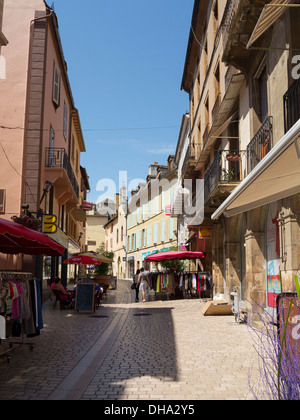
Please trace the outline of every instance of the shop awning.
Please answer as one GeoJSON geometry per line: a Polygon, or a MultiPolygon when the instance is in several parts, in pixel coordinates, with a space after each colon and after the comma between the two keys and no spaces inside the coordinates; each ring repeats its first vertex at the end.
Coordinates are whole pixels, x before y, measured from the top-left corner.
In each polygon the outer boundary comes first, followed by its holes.
{"type": "MultiPolygon", "coordinates": [[[[294,4],[299,2],[296,0],[272,0],[269,4],[265,5],[261,14],[258,20],[254,30],[247,44],[247,48],[250,48],[264,32],[268,29],[274,24],[276,20],[280,18],[283,13],[287,10],[288,5],[294,4]]],[[[299,7],[300,5],[296,5],[299,7]]]]}
{"type": "Polygon", "coordinates": [[[145,258],[146,261],[151,262],[155,262],[167,260],[185,260],[196,259],[200,259],[204,258],[204,253],[202,252],[182,251],[171,251],[167,252],[163,252],[154,254],[149,256],[145,258]]]}
{"type": "Polygon", "coordinates": [[[59,256],[64,254],[64,247],[63,247],[51,239],[45,234],[30,229],[20,224],[0,218],[0,252],[7,254],[19,254],[38,255],[59,256]]]}
{"type": "Polygon", "coordinates": [[[211,218],[216,220],[223,214],[229,217],[261,206],[295,194],[300,193],[300,119],[249,174],[216,211],[211,218]]]}

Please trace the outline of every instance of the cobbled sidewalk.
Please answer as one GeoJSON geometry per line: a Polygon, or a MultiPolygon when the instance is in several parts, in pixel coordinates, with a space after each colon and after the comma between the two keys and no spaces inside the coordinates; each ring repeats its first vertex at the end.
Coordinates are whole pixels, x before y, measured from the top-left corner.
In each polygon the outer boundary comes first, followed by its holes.
{"type": "Polygon", "coordinates": [[[13,352],[10,363],[6,362],[5,358],[0,359],[0,400],[36,400],[59,399],[103,400],[242,400],[253,399],[249,386],[249,382],[256,385],[258,380],[257,369],[258,358],[252,337],[246,325],[235,323],[233,316],[204,317],[201,311],[204,303],[197,299],[190,299],[171,301],[158,301],[134,303],[134,293],[130,289],[131,282],[119,279],[117,290],[108,291],[108,298],[94,314],[78,314],[73,311],[52,309],[52,302],[46,302],[43,307],[44,328],[40,336],[30,340],[36,344],[32,352],[27,346],[22,346],[13,352]]]}

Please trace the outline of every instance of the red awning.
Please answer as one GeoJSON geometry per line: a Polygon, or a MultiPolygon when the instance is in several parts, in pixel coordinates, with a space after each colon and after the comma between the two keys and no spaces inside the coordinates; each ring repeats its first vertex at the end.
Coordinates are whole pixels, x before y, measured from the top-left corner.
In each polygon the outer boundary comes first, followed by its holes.
{"type": "Polygon", "coordinates": [[[181,260],[196,259],[200,259],[204,258],[204,253],[202,252],[182,251],[170,251],[168,252],[156,253],[145,258],[145,260],[150,262],[166,260],[181,260]]]}
{"type": "Polygon", "coordinates": [[[45,234],[30,229],[20,224],[0,218],[0,252],[7,254],[19,254],[19,253],[31,255],[38,255],[59,256],[64,254],[64,247],[54,241],[45,234]]]}
{"type": "Polygon", "coordinates": [[[74,264],[91,265],[99,265],[102,263],[96,258],[84,255],[77,255],[79,256],[74,256],[64,261],[65,264],[74,264]]]}

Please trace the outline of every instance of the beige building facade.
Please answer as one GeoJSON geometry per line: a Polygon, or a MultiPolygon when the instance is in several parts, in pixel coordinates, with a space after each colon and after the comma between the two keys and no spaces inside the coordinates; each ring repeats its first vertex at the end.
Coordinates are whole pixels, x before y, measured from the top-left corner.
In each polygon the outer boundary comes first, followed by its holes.
{"type": "Polygon", "coordinates": [[[299,122],[299,78],[295,78],[295,72],[292,62],[300,40],[296,29],[300,19],[300,7],[278,7],[275,14],[269,1],[223,0],[197,1],[194,6],[191,30],[181,88],[190,94],[191,154],[187,168],[188,176],[204,179],[204,221],[195,230],[207,225],[212,233],[210,247],[206,249],[206,268],[212,271],[215,294],[222,294],[230,302],[233,290],[238,290],[241,312],[253,315],[253,304],[258,305],[269,313],[275,315],[277,296],[280,292],[280,274],[283,279],[284,291],[294,291],[293,276],[300,272],[300,241],[299,122]]]}
{"type": "Polygon", "coordinates": [[[100,214],[97,210],[94,204],[94,208],[86,213],[86,251],[96,252],[99,247],[100,247],[102,243],[105,243],[105,230],[104,226],[107,222],[107,216],[100,214]]]}
{"type": "MultiPolygon", "coordinates": [[[[128,277],[132,278],[138,269],[145,266],[145,258],[153,253],[165,251],[178,246],[177,237],[177,218],[171,215],[171,205],[175,188],[177,184],[177,171],[174,165],[174,157],[169,157],[168,166],[163,166],[156,163],[149,166],[149,172],[145,184],[139,186],[137,190],[132,192],[131,198],[128,204],[127,227],[127,251],[128,277]]],[[[157,263],[150,263],[149,267],[150,271],[157,269],[157,263]]]]}

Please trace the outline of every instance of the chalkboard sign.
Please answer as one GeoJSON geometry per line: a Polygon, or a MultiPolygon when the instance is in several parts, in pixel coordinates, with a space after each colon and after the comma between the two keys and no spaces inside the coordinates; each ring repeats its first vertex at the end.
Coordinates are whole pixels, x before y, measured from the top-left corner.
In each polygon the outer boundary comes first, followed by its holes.
{"type": "Polygon", "coordinates": [[[76,288],[75,311],[92,312],[96,311],[95,310],[94,300],[95,290],[95,284],[93,283],[78,283],[76,288]]]}

